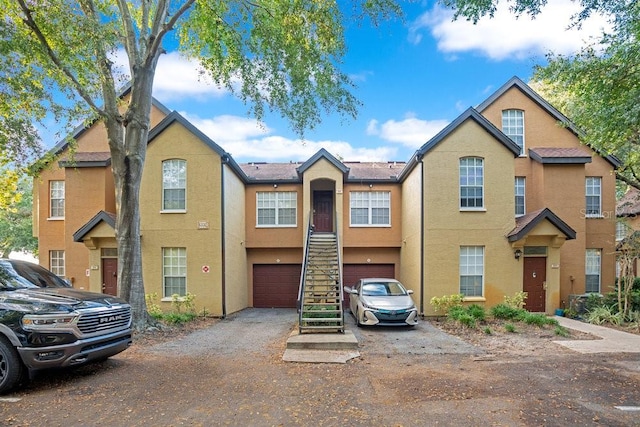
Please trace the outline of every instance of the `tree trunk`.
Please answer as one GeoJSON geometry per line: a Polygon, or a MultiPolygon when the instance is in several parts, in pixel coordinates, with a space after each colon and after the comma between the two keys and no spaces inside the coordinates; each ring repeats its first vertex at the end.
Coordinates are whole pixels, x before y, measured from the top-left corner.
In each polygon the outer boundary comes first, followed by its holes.
{"type": "MultiPolygon", "coordinates": [[[[131,304],[133,316],[133,326],[135,330],[143,330],[155,323],[147,311],[142,270],[142,259],[140,213],[140,199],[139,195],[144,164],[150,123],[153,78],[155,66],[146,69],[138,68],[132,81],[131,98],[125,117],[124,125],[126,130],[123,145],[111,144],[112,166],[116,189],[116,236],[119,260],[118,266],[119,294],[131,304]]],[[[122,133],[121,129],[110,129],[114,132],[122,133]]]]}

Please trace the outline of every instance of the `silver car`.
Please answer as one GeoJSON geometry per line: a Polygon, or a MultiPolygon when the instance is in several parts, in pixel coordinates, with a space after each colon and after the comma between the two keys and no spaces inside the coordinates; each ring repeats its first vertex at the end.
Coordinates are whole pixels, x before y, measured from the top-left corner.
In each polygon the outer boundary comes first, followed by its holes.
{"type": "Polygon", "coordinates": [[[385,326],[406,325],[415,326],[418,322],[418,313],[415,305],[410,295],[414,292],[405,289],[403,285],[395,279],[379,278],[360,279],[354,287],[345,287],[345,292],[349,293],[349,306],[358,326],[367,325],[381,325],[385,326]]]}

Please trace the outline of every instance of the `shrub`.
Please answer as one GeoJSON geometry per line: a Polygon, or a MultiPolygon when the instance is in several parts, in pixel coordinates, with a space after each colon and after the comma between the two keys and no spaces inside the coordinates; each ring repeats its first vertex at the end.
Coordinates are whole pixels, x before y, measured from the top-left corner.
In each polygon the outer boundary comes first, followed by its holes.
{"type": "MultiPolygon", "coordinates": [[[[195,295],[188,293],[183,297],[181,297],[177,294],[172,295],[171,306],[171,311],[165,313],[157,302],[158,297],[156,293],[145,294],[148,313],[154,318],[169,324],[180,324],[189,322],[194,320],[197,316],[194,303],[195,295]]],[[[203,309],[203,315],[207,311],[203,309]]]]}
{"type": "Polygon", "coordinates": [[[484,307],[481,306],[477,304],[473,304],[469,306],[468,306],[466,310],[472,317],[478,321],[484,321],[486,317],[486,313],[484,307]]]}
{"type": "Polygon", "coordinates": [[[539,314],[527,313],[527,314],[523,319],[524,323],[531,325],[535,325],[541,327],[545,326],[547,323],[547,318],[544,314],[539,314]]]}
{"type": "Polygon", "coordinates": [[[565,328],[559,325],[557,325],[554,330],[555,335],[563,337],[567,337],[570,335],[568,330],[565,328]]]}
{"type": "Polygon", "coordinates": [[[516,308],[508,305],[505,303],[501,303],[491,308],[491,313],[495,318],[499,319],[503,319],[507,320],[516,319],[517,317],[527,313],[524,309],[520,308],[516,308]]]}
{"type": "Polygon", "coordinates": [[[440,297],[433,297],[430,302],[436,312],[441,312],[446,315],[454,307],[462,307],[462,303],[464,298],[464,294],[453,294],[451,295],[447,295],[440,297]]]}
{"type": "Polygon", "coordinates": [[[514,325],[510,323],[508,323],[504,325],[506,331],[510,333],[515,333],[516,331],[516,329],[514,325]]]}
{"type": "Polygon", "coordinates": [[[513,297],[504,296],[504,304],[510,307],[518,309],[522,309],[528,296],[527,292],[520,291],[516,293],[513,297]]]}
{"type": "Polygon", "coordinates": [[[614,324],[615,325],[619,325],[623,322],[622,313],[616,313],[614,307],[600,306],[602,307],[597,307],[588,312],[585,320],[589,323],[600,325],[606,323],[614,324]]]}

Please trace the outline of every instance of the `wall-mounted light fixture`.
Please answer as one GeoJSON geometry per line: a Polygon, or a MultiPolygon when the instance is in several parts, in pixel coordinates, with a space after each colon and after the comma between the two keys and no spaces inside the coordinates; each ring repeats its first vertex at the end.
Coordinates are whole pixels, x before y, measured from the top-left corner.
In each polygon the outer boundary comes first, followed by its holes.
{"type": "Polygon", "coordinates": [[[522,255],[522,251],[520,249],[516,249],[514,252],[514,256],[516,260],[519,260],[522,255]]]}
{"type": "Polygon", "coordinates": [[[278,184],[273,184],[273,187],[276,188],[278,187],[278,184]]]}
{"type": "Polygon", "coordinates": [[[369,188],[372,188],[373,186],[373,184],[369,184],[369,188]]]}

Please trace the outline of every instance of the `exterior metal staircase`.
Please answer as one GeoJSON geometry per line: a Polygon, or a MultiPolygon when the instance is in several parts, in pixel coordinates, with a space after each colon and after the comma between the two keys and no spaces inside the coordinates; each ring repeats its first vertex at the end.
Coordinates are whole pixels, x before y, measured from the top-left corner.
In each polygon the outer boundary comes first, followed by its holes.
{"type": "Polygon", "coordinates": [[[342,283],[339,244],[336,233],[315,233],[309,230],[299,293],[299,333],[335,332],[344,333],[344,315],[342,307],[342,283]]]}

